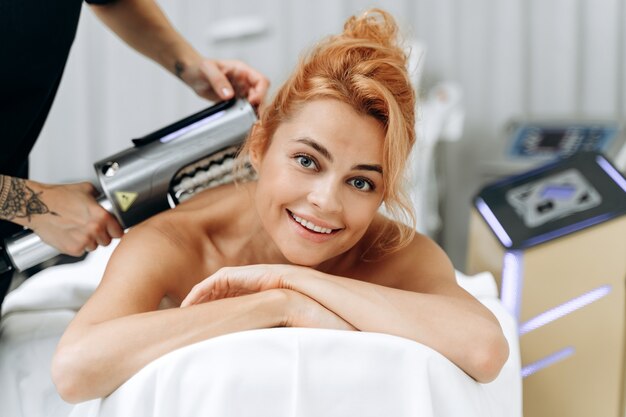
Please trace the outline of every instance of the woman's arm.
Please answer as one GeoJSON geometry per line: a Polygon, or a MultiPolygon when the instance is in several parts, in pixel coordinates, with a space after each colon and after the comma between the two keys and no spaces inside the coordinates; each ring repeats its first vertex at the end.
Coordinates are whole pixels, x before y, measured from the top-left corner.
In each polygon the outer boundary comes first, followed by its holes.
{"type": "Polygon", "coordinates": [[[198,219],[188,212],[178,214],[174,211],[157,217],[131,230],[122,240],[111,258],[100,286],[74,319],[61,339],[53,360],[52,371],[53,380],[60,394],[66,401],[77,402],[108,395],[145,365],[166,353],[181,347],[216,336],[243,330],[295,324],[286,319],[285,312],[291,311],[289,317],[298,317],[297,326],[346,328],[350,326],[309,298],[296,292],[277,290],[209,303],[186,309],[156,310],[166,295],[177,301],[179,289],[185,295],[193,284],[208,275],[204,254],[206,246],[198,219]]]}
{"type": "Polygon", "coordinates": [[[96,323],[83,321],[92,317],[92,312],[87,312],[74,322],[63,337],[54,356],[52,368],[52,378],[60,395],[65,401],[74,403],[108,395],[151,361],[178,348],[217,336],[237,331],[278,326],[282,322],[281,309],[272,307],[280,301],[281,293],[265,292],[217,302],[204,304],[193,309],[171,309],[133,314],[96,323]]]}
{"type": "Polygon", "coordinates": [[[238,291],[261,291],[273,288],[283,288],[300,292],[315,300],[359,330],[386,333],[411,339],[431,347],[441,353],[479,382],[489,382],[498,375],[508,356],[508,346],[498,322],[488,309],[456,284],[454,273],[448,259],[435,244],[418,243],[420,256],[416,257],[414,250],[409,250],[403,255],[398,255],[392,265],[369,264],[368,268],[372,274],[385,274],[396,278],[374,280],[379,282],[387,280],[398,288],[392,288],[358,279],[349,279],[320,272],[310,268],[281,265],[260,265],[237,268],[225,268],[195,287],[183,302],[184,306],[208,300],[224,298],[238,291]]]}
{"type": "Polygon", "coordinates": [[[156,311],[161,301],[175,284],[188,285],[189,277],[198,274],[192,269],[204,270],[203,263],[199,256],[201,250],[195,238],[186,238],[170,227],[168,219],[177,216],[166,215],[133,229],[123,238],[110,260],[100,286],[71,323],[60,341],[53,360],[52,373],[53,379],[61,396],[69,402],[76,402],[109,394],[117,387],[150,361],[179,347],[221,334],[240,329],[273,326],[281,319],[266,304],[271,297],[246,297],[226,303],[208,303],[201,309],[185,310],[175,309],[156,311]],[[248,314],[255,309],[258,314],[248,314]]]}

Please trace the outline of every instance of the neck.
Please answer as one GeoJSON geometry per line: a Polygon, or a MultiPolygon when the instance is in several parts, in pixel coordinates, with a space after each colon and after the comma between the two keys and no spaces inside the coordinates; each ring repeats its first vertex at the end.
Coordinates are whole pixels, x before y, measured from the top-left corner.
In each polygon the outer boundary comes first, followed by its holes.
{"type": "Polygon", "coordinates": [[[255,189],[256,183],[253,181],[245,184],[249,199],[248,210],[246,210],[246,220],[242,222],[242,228],[239,235],[242,237],[239,245],[239,254],[245,254],[245,263],[254,264],[262,263],[267,264],[290,264],[276,245],[265,229],[258,214],[255,203],[255,189]]]}

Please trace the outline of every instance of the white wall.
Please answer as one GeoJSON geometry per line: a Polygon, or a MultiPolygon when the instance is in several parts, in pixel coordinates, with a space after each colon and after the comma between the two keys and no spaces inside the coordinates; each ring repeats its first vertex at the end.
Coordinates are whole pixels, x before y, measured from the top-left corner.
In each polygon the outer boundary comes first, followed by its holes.
{"type": "MultiPolygon", "coordinates": [[[[159,0],[160,4],[180,31],[202,52],[209,56],[244,59],[266,73],[277,87],[295,63],[299,52],[323,35],[339,31],[345,18],[370,6],[384,7],[396,15],[408,37],[415,36],[425,42],[428,49],[423,85],[427,87],[441,80],[455,80],[463,87],[467,114],[463,141],[444,145],[442,161],[448,187],[444,206],[444,229],[440,239],[457,266],[462,268],[464,263],[467,218],[472,194],[478,189],[483,177],[481,161],[496,157],[494,151],[503,140],[502,128],[511,117],[528,116],[624,118],[626,91],[625,75],[626,43],[624,0],[315,0],[159,0]],[[238,40],[215,40],[212,31],[219,23],[242,16],[255,18],[268,28],[259,34],[238,40]]],[[[172,76],[132,52],[106,30],[85,6],[76,40],[59,94],[32,158],[32,178],[50,182],[91,178],[92,162],[129,146],[131,138],[145,134],[206,106],[172,76]]]]}

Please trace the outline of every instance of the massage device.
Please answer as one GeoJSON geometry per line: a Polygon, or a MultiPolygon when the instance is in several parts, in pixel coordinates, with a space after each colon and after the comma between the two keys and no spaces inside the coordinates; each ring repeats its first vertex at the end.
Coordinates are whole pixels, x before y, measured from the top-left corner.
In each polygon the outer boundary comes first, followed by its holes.
{"type": "Polygon", "coordinates": [[[624,395],[626,383],[626,179],[600,152],[577,153],[571,157],[486,186],[475,198],[470,224],[467,273],[491,271],[497,279],[503,304],[518,321],[522,364],[524,417],[566,416],[571,417],[624,417],[626,410],[624,395]]]}
{"type": "MultiPolygon", "coordinates": [[[[128,228],[189,198],[200,191],[233,181],[237,177],[251,176],[251,168],[233,171],[234,158],[257,117],[253,107],[244,99],[233,99],[215,105],[138,139],[133,139],[134,146],[100,161],[94,164],[101,191],[98,203],[116,217],[124,229],[128,228]]],[[[5,240],[4,245],[4,257],[0,250],[0,272],[13,269],[23,271],[59,255],[58,250],[43,242],[33,231],[25,230],[5,240]]]]}

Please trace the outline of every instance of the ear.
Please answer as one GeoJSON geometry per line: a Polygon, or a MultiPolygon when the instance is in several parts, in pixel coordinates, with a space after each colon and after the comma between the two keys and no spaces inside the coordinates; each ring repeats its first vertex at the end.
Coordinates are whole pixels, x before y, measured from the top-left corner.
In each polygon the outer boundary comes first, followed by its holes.
{"type": "Polygon", "coordinates": [[[252,166],[256,172],[258,172],[260,165],[261,159],[260,154],[258,151],[257,146],[251,146],[249,149],[249,161],[252,166]]]}

